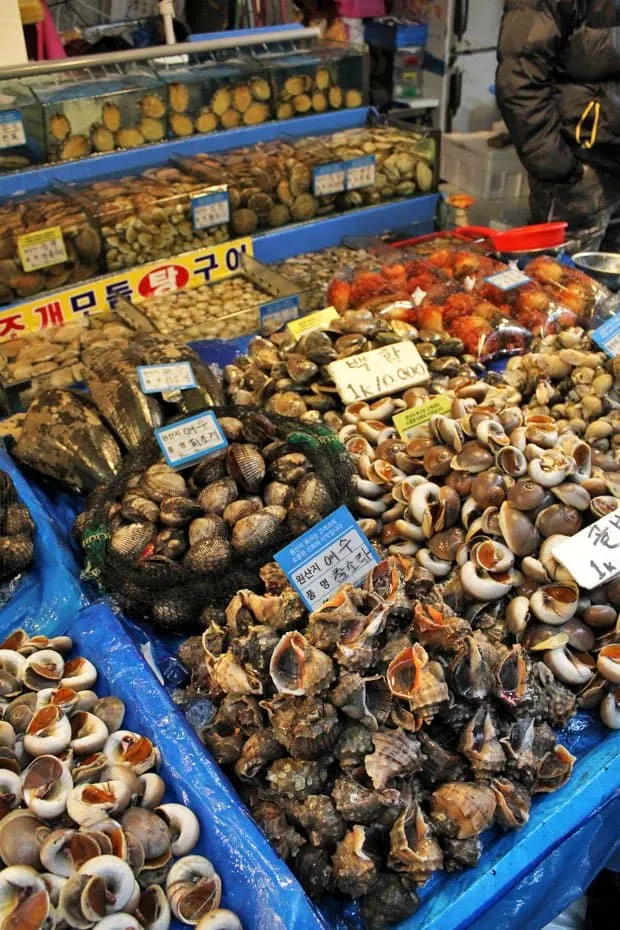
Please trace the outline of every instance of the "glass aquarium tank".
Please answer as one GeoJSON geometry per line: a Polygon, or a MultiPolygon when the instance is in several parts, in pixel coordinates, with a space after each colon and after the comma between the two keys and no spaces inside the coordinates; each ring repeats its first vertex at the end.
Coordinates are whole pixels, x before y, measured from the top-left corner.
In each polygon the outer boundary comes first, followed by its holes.
{"type": "Polygon", "coordinates": [[[45,160],[44,135],[42,109],[31,90],[25,83],[17,80],[0,80],[0,173],[24,169],[45,160]]]}
{"type": "Polygon", "coordinates": [[[167,105],[165,87],[150,67],[136,64],[119,66],[99,66],[29,79],[29,85],[42,107],[47,162],[56,162],[78,159],[89,155],[134,148],[147,144],[163,141],[167,136],[167,105]]]}
{"type": "Polygon", "coordinates": [[[269,60],[273,77],[276,118],[280,120],[290,119],[295,117],[364,106],[368,100],[368,64],[366,52],[362,47],[348,46],[335,43],[319,45],[311,49],[299,49],[269,60]]]}
{"type": "Polygon", "coordinates": [[[247,63],[236,59],[221,61],[203,58],[187,65],[154,63],[156,72],[166,86],[168,126],[170,137],[186,137],[191,135],[258,125],[273,119],[273,92],[269,70],[259,65],[248,67],[247,63]]]}

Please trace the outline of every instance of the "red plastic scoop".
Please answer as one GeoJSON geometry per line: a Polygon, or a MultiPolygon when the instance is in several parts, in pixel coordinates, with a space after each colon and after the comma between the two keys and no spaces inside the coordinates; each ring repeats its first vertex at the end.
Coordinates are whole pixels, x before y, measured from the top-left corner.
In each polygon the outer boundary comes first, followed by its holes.
{"type": "Polygon", "coordinates": [[[469,238],[486,239],[491,241],[495,250],[499,252],[515,252],[549,248],[561,245],[565,242],[565,232],[568,224],[564,222],[552,222],[542,224],[520,227],[500,232],[484,226],[470,226],[457,228],[456,232],[469,238]]]}

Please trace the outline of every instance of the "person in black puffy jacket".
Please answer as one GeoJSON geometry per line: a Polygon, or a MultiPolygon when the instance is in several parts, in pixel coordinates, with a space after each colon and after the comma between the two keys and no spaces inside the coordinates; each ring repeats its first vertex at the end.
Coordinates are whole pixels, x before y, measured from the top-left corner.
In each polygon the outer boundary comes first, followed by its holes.
{"type": "Polygon", "coordinates": [[[530,181],[532,221],[539,222],[556,219],[569,221],[569,236],[582,249],[620,251],[620,0],[506,0],[499,39],[496,87],[498,104],[530,181]]]}

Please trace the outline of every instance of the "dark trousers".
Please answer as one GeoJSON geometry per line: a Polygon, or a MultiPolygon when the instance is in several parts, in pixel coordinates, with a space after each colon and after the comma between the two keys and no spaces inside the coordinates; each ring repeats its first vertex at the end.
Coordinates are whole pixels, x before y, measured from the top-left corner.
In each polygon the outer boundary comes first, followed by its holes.
{"type": "Polygon", "coordinates": [[[539,223],[556,220],[564,220],[568,222],[567,238],[571,243],[570,252],[591,251],[620,252],[620,179],[598,169],[586,166],[582,178],[574,183],[552,184],[541,182],[530,176],[530,209],[532,222],[539,223]]]}

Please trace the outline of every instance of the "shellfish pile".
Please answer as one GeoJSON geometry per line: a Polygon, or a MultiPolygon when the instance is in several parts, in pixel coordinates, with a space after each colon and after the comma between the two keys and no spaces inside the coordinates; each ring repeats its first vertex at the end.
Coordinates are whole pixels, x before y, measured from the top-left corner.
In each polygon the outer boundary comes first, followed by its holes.
{"type": "Polygon", "coordinates": [[[297,285],[299,289],[306,292],[307,309],[321,309],[327,305],[327,289],[334,273],[334,269],[344,265],[348,267],[364,263],[370,259],[369,253],[361,249],[354,250],[343,246],[338,246],[311,253],[307,253],[295,256],[277,264],[270,266],[297,285]]]}
{"type": "Polygon", "coordinates": [[[100,235],[81,206],[61,193],[41,193],[22,200],[13,198],[0,205],[0,304],[10,303],[16,300],[85,280],[96,275],[99,271],[102,248],[100,235]],[[25,271],[18,250],[19,236],[56,226],[61,227],[67,259],[37,270],[25,271]]]}
{"type": "Polygon", "coordinates": [[[27,568],[32,560],[34,552],[34,525],[28,509],[19,499],[12,480],[6,472],[0,471],[0,583],[5,583],[13,579],[27,568]]]}
{"type": "Polygon", "coordinates": [[[102,530],[106,538],[105,553],[98,564],[104,586],[118,593],[126,610],[150,617],[156,625],[169,629],[183,629],[195,624],[206,602],[229,597],[236,585],[258,583],[258,567],[280,547],[328,515],[350,492],[350,470],[338,444],[336,454],[330,431],[300,432],[299,424],[258,413],[216,410],[220,426],[230,443],[225,451],[212,454],[181,474],[164,463],[156,441],[143,445],[117,482],[93,496],[77,527],[88,555],[92,558],[91,537],[97,546],[102,530]]]}
{"type": "Polygon", "coordinates": [[[575,758],[557,740],[551,727],[565,723],[575,711],[574,697],[554,679],[545,663],[528,660],[520,645],[508,648],[453,612],[416,561],[402,556],[390,556],[371,571],[361,589],[348,585],[309,616],[301,607],[291,611],[291,601],[297,598],[274,563],[261,570],[267,594],[240,590],[223,612],[207,611],[204,634],[186,641],[178,655],[192,670],[191,685],[177,697],[192,720],[206,698],[217,705],[214,716],[197,727],[201,738],[221,765],[234,777],[258,824],[315,899],[332,890],[360,901],[367,928],[380,928],[405,918],[416,910],[416,890],[441,868],[451,871],[475,865],[481,854],[480,835],[493,824],[515,830],[528,821],[532,796],[560,789],[570,776],[575,758]]]}
{"type": "Polygon", "coordinates": [[[122,728],[125,704],[115,696],[99,697],[93,689],[97,679],[97,668],[84,657],[67,658],[73,644],[68,636],[31,636],[18,628],[0,646],[3,716],[0,722],[0,853],[4,866],[0,873],[0,896],[3,924],[23,930],[42,930],[49,927],[104,930],[167,930],[173,917],[200,930],[242,930],[237,917],[219,907],[222,891],[221,880],[209,859],[192,853],[201,833],[198,819],[191,810],[179,803],[164,803],[165,783],[157,773],[160,752],[147,737],[122,728]]]}
{"type": "Polygon", "coordinates": [[[286,67],[280,72],[273,70],[276,87],[276,116],[279,120],[332,110],[361,107],[363,103],[363,95],[358,88],[361,81],[361,72],[356,83],[358,85],[345,90],[340,84],[347,75],[334,73],[339,71],[343,73],[347,66],[347,59],[335,61],[328,66],[321,65],[315,69],[311,67],[298,67],[292,62],[291,67],[286,67]]]}
{"type": "Polygon", "coordinates": [[[166,82],[168,99],[168,122],[171,135],[177,137],[186,137],[196,133],[204,134],[218,130],[230,130],[238,127],[258,125],[272,118],[273,114],[271,102],[272,90],[270,80],[258,74],[249,81],[238,78],[238,70],[230,67],[230,81],[214,80],[209,68],[169,71],[165,65],[159,70],[166,82]]]}

